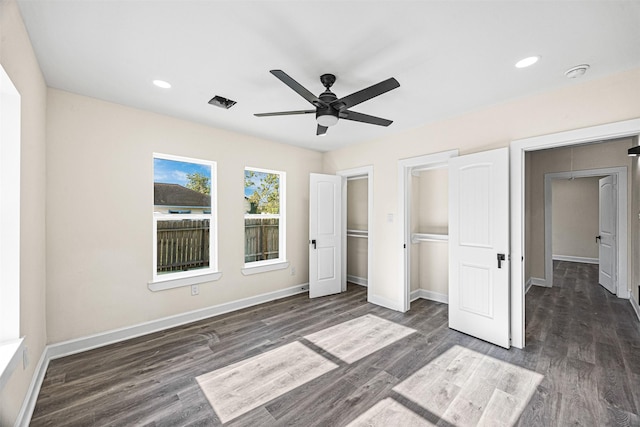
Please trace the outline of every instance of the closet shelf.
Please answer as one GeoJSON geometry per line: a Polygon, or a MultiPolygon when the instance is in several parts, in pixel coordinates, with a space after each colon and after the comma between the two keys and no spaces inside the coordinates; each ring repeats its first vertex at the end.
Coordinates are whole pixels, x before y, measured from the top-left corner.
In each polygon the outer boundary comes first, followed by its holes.
{"type": "Polygon", "coordinates": [[[363,230],[347,229],[347,237],[364,238],[368,238],[368,230],[363,230]]]}
{"type": "Polygon", "coordinates": [[[447,234],[443,234],[421,233],[412,233],[411,242],[414,244],[422,242],[447,242],[449,238],[447,234]]]}

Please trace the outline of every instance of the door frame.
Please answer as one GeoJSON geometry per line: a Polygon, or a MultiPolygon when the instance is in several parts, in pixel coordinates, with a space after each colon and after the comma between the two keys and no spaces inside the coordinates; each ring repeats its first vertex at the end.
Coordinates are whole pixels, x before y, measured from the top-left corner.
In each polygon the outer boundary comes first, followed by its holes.
{"type": "Polygon", "coordinates": [[[405,312],[410,309],[410,298],[411,292],[410,287],[411,265],[410,261],[411,235],[411,175],[413,171],[419,171],[447,167],[449,159],[458,156],[459,152],[455,149],[433,154],[419,156],[398,160],[398,184],[399,188],[398,193],[399,197],[398,202],[398,221],[400,229],[399,233],[400,239],[398,243],[400,272],[399,277],[400,283],[404,283],[401,289],[401,296],[402,306],[399,311],[405,312]]]}
{"type": "Polygon", "coordinates": [[[627,167],[614,167],[608,168],[549,173],[544,174],[544,199],[545,203],[544,220],[545,231],[544,236],[545,279],[542,283],[537,281],[536,284],[548,287],[553,287],[552,208],[552,179],[562,179],[604,176],[615,176],[617,184],[617,196],[616,253],[616,295],[620,298],[629,298],[628,283],[628,256],[627,252],[628,236],[627,232],[628,224],[627,177],[628,172],[627,167]]]}
{"type": "Polygon", "coordinates": [[[640,118],[612,123],[512,141],[510,145],[511,223],[511,247],[512,259],[511,282],[511,320],[512,346],[522,349],[525,345],[525,325],[524,321],[525,309],[524,291],[525,287],[524,269],[525,221],[524,215],[525,189],[525,153],[529,151],[580,144],[595,143],[605,140],[627,137],[632,137],[640,135],[640,118]],[[518,258],[521,262],[515,262],[518,258]]]}
{"type": "Polygon", "coordinates": [[[342,211],[341,215],[342,265],[342,292],[346,291],[347,285],[347,199],[347,182],[349,178],[366,177],[367,181],[367,301],[371,302],[373,283],[374,285],[373,266],[374,230],[373,223],[373,183],[374,171],[372,165],[337,171],[336,175],[343,177],[342,184],[342,211]]]}

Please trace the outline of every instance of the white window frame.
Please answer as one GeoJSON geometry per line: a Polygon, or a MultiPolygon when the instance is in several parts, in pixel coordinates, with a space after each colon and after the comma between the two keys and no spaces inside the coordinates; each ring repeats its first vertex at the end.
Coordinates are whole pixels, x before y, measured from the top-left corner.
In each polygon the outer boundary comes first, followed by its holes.
{"type": "Polygon", "coordinates": [[[19,93],[2,66],[0,64],[0,390],[2,390],[21,360],[24,346],[24,337],[20,337],[20,223],[21,117],[21,99],[19,93]]]}
{"type": "MultiPolygon", "coordinates": [[[[160,159],[200,164],[211,167],[211,189],[210,193],[211,199],[211,209],[209,214],[167,214],[153,211],[153,279],[147,284],[150,290],[157,291],[219,280],[222,274],[218,269],[218,244],[217,187],[217,165],[215,161],[157,153],[153,153],[153,159],[160,159]],[[209,241],[209,268],[204,268],[178,272],[157,273],[157,221],[177,219],[209,219],[210,228],[209,241]]],[[[153,184],[151,187],[153,192],[153,184]]]]}
{"type": "MultiPolygon", "coordinates": [[[[276,259],[248,262],[244,262],[244,266],[242,270],[242,275],[248,275],[270,271],[288,268],[289,264],[286,257],[286,172],[248,166],[243,169],[243,177],[247,170],[256,172],[279,175],[279,194],[280,198],[279,207],[279,214],[250,214],[244,213],[243,224],[243,241],[244,239],[244,219],[256,218],[261,219],[278,218],[279,243],[278,253],[279,257],[276,259]]],[[[245,248],[243,243],[243,258],[245,248]]]]}

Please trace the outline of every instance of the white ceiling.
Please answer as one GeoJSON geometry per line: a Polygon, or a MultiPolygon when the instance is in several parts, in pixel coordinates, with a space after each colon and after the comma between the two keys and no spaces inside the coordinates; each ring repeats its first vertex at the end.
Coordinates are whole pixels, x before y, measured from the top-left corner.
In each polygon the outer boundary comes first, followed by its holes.
{"type": "Polygon", "coordinates": [[[315,150],[326,151],[398,132],[501,102],[598,78],[640,66],[640,1],[214,1],[172,0],[156,1],[18,0],[31,40],[48,85],[55,88],[315,150]],[[316,95],[324,91],[318,77],[325,72],[338,76],[332,89],[339,98],[393,76],[400,82],[401,87],[357,106],[352,110],[394,120],[388,128],[342,120],[322,137],[315,136],[316,125],[313,115],[256,118],[253,113],[310,109],[310,104],[268,72],[280,68],[316,95]],[[585,63],[591,66],[586,76],[571,81],[563,75],[568,68],[585,63]],[[212,106],[206,102],[216,94],[238,101],[229,111],[212,106]],[[515,61],[531,55],[540,55],[542,60],[528,69],[515,69],[515,61]],[[162,90],[151,84],[155,78],[170,82],[173,88],[162,90]]]}

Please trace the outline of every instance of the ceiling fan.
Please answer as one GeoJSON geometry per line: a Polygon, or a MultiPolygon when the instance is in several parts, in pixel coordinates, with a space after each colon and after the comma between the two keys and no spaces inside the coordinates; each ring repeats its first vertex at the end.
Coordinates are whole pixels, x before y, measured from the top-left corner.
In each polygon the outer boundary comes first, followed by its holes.
{"type": "Polygon", "coordinates": [[[288,86],[314,106],[315,110],[305,110],[265,113],[258,113],[254,115],[260,117],[286,115],[316,114],[316,120],[318,124],[316,136],[326,134],[328,127],[335,125],[341,119],[354,121],[383,126],[389,126],[393,121],[348,110],[352,107],[370,99],[385,93],[400,86],[396,78],[391,78],[341,98],[337,97],[330,89],[336,80],[335,74],[322,74],[319,79],[326,90],[317,97],[312,93],[288,75],[283,70],[271,70],[270,72],[288,86]]]}

